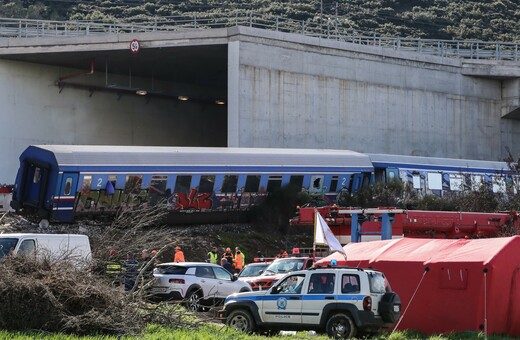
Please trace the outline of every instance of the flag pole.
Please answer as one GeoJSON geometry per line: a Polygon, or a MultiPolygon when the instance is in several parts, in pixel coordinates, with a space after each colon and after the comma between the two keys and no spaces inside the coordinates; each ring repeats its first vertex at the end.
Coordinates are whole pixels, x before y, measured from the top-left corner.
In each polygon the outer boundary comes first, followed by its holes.
{"type": "Polygon", "coordinates": [[[314,212],[314,227],[313,244],[313,263],[317,262],[316,261],[316,232],[317,218],[316,213],[317,215],[317,210],[315,207],[314,212]]]}

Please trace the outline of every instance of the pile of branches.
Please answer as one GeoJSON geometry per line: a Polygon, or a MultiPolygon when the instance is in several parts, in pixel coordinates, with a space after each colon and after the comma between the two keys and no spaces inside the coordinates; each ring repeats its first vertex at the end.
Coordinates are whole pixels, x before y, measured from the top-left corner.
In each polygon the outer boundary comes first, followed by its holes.
{"type": "Polygon", "coordinates": [[[148,262],[139,263],[139,276],[132,290],[126,291],[119,285],[114,285],[113,279],[105,271],[105,263],[117,261],[122,263],[126,254],[139,255],[144,246],[157,247],[159,251],[158,256],[167,253],[173,254],[173,246],[183,240],[183,235],[172,235],[171,230],[159,225],[164,212],[163,206],[124,212],[109,226],[84,227],[84,231],[88,234],[91,242],[93,261],[81,267],[66,258],[59,260],[53,259],[49,256],[22,256],[1,258],[0,266],[0,329],[13,330],[40,330],[48,332],[62,332],[81,335],[88,334],[99,334],[136,335],[141,333],[149,323],[162,325],[172,328],[194,329],[198,327],[201,321],[186,313],[185,309],[178,304],[160,303],[150,304],[145,293],[145,272],[150,276],[155,258],[151,258],[148,262]],[[118,249],[117,258],[109,258],[108,249],[118,249]]]}
{"type": "Polygon", "coordinates": [[[11,330],[39,329],[51,332],[62,332],[84,334],[101,332],[106,333],[124,334],[137,333],[143,326],[143,321],[137,312],[139,308],[138,304],[132,301],[120,290],[110,287],[98,280],[88,270],[76,267],[73,263],[66,260],[54,261],[49,258],[39,259],[32,257],[19,256],[12,258],[8,258],[0,264],[0,316],[0,328],[11,330]]]}
{"type": "Polygon", "coordinates": [[[178,304],[151,304],[142,299],[136,299],[135,295],[124,291],[117,287],[112,287],[84,268],[78,268],[72,262],[65,260],[37,259],[33,257],[18,256],[13,258],[7,258],[0,263],[0,316],[0,329],[13,330],[39,330],[47,332],[61,332],[81,335],[102,333],[106,334],[129,335],[140,334],[149,323],[167,326],[171,328],[196,329],[201,321],[186,314],[186,310],[178,304]]]}

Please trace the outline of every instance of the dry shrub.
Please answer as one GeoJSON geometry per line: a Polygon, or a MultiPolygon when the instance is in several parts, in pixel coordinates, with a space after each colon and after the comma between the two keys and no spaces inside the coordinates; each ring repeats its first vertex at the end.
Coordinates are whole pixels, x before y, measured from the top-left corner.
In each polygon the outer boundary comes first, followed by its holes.
{"type": "Polygon", "coordinates": [[[1,273],[0,284],[0,328],[14,330],[38,329],[53,332],[57,331],[80,334],[101,332],[106,333],[134,333],[140,330],[144,324],[138,312],[139,306],[120,290],[108,286],[94,276],[87,270],[78,268],[66,260],[52,261],[48,258],[39,260],[31,257],[20,257],[8,258],[0,264],[1,273]]]}
{"type": "Polygon", "coordinates": [[[159,249],[159,256],[167,252],[173,254],[173,246],[184,239],[183,233],[173,234],[170,229],[160,225],[166,211],[166,206],[161,205],[153,207],[143,207],[123,212],[108,226],[99,225],[81,226],[90,239],[93,259],[88,268],[79,268],[66,259],[62,260],[51,260],[50,256],[39,258],[21,256],[0,258],[0,329],[15,330],[37,330],[78,334],[140,334],[149,323],[158,324],[173,328],[191,329],[198,327],[200,320],[186,314],[186,310],[177,304],[150,304],[147,299],[145,285],[146,278],[150,279],[153,260],[147,263],[140,263],[140,273],[136,284],[132,292],[125,292],[120,285],[113,285],[114,278],[104,274],[107,262],[123,262],[127,253],[138,254],[145,247],[159,249]],[[109,249],[118,249],[118,256],[109,259],[108,254],[109,249]]]}
{"type": "Polygon", "coordinates": [[[39,260],[27,257],[20,256],[13,258],[7,258],[0,263],[0,316],[0,329],[13,330],[40,330],[48,332],[63,332],[81,335],[88,334],[112,334],[125,335],[141,333],[147,324],[160,324],[171,328],[196,329],[202,321],[192,317],[181,305],[163,303],[151,304],[135,294],[126,293],[119,288],[115,288],[108,285],[96,275],[87,270],[78,268],[66,260],[52,261],[47,258],[39,260]]]}

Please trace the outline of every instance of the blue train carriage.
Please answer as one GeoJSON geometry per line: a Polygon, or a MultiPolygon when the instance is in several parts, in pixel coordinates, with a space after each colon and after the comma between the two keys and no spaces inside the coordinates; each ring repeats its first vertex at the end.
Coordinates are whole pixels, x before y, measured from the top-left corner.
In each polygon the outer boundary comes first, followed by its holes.
{"type": "Polygon", "coordinates": [[[338,192],[345,187],[354,191],[370,178],[373,169],[368,155],[342,150],[272,149],[110,146],[46,145],[30,146],[22,153],[11,206],[20,213],[54,221],[69,222],[79,215],[110,214],[122,208],[165,201],[177,213],[203,212],[209,213],[246,211],[262,202],[266,195],[288,184],[292,184],[312,194],[328,195],[333,200],[338,192]]]}
{"type": "Polygon", "coordinates": [[[374,167],[374,173],[371,182],[384,182],[394,179],[399,179],[405,183],[407,183],[421,195],[434,195],[441,196],[447,192],[459,192],[469,190],[478,190],[482,185],[486,185],[496,193],[516,193],[518,186],[518,177],[513,175],[506,162],[500,162],[473,160],[442,158],[378,154],[368,154],[374,167]]]}

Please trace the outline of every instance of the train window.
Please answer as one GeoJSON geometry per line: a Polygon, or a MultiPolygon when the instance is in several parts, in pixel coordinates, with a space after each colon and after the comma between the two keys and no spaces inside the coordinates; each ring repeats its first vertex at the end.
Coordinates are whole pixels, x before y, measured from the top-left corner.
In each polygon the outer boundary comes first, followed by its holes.
{"type": "Polygon", "coordinates": [[[482,175],[472,175],[471,180],[471,188],[473,191],[477,191],[480,189],[484,182],[484,179],[482,175]]]}
{"type": "Polygon", "coordinates": [[[339,176],[332,176],[330,185],[329,192],[336,192],[337,190],[337,188],[339,176]]]}
{"type": "Polygon", "coordinates": [[[294,175],[290,177],[290,181],[289,184],[294,187],[299,191],[301,191],[303,184],[304,176],[302,175],[294,175]]]}
{"type": "Polygon", "coordinates": [[[223,193],[233,193],[237,191],[238,176],[236,175],[225,175],[223,179],[223,181],[221,191],[223,193]]]}
{"type": "Polygon", "coordinates": [[[265,190],[268,192],[273,192],[278,190],[281,188],[282,180],[282,176],[276,175],[277,176],[273,175],[268,177],[267,189],[265,190]]]}
{"type": "Polygon", "coordinates": [[[505,177],[499,176],[493,176],[492,182],[493,192],[496,193],[504,193],[506,192],[506,188],[505,177]]]}
{"type": "Polygon", "coordinates": [[[386,182],[386,178],[385,176],[386,172],[384,168],[375,168],[375,182],[378,183],[384,183],[386,182]]]}
{"type": "Polygon", "coordinates": [[[142,176],[130,175],[125,177],[127,178],[126,179],[124,192],[127,194],[139,194],[141,189],[142,183],[142,176]]]}
{"type": "Polygon", "coordinates": [[[246,181],[244,191],[247,192],[258,192],[260,182],[260,178],[262,178],[258,175],[249,175],[246,177],[246,181]]]}
{"type": "Polygon", "coordinates": [[[33,183],[39,183],[41,176],[41,169],[38,167],[36,167],[34,171],[33,179],[33,183]]]}
{"type": "Polygon", "coordinates": [[[309,191],[312,192],[319,192],[321,191],[323,186],[324,176],[320,175],[314,175],[310,177],[312,178],[311,179],[309,191]]]}
{"type": "Polygon", "coordinates": [[[81,195],[84,196],[88,195],[90,191],[92,182],[92,176],[84,176],[83,178],[81,190],[81,195]]]}
{"type": "Polygon", "coordinates": [[[182,176],[177,176],[174,191],[174,193],[187,193],[190,191],[191,187],[191,182],[192,176],[186,175],[180,175],[182,176]]]}
{"type": "Polygon", "coordinates": [[[411,176],[413,177],[412,178],[413,188],[416,189],[421,189],[421,185],[420,176],[421,175],[415,174],[411,176]]]}
{"type": "Polygon", "coordinates": [[[165,196],[165,194],[167,183],[167,179],[168,179],[167,175],[154,175],[151,179],[149,191],[149,196],[153,202],[151,203],[157,203],[157,202],[160,198],[165,196]]]}
{"type": "Polygon", "coordinates": [[[463,191],[463,175],[457,174],[450,174],[449,176],[449,180],[450,190],[453,191],[463,191]]]}
{"type": "Polygon", "coordinates": [[[117,176],[115,175],[109,175],[108,178],[108,182],[112,182],[111,183],[114,189],[116,188],[117,176]]]}
{"type": "Polygon", "coordinates": [[[214,188],[215,180],[215,176],[213,175],[203,175],[200,180],[198,192],[201,193],[212,193],[214,188]]]}
{"type": "Polygon", "coordinates": [[[441,173],[429,173],[427,174],[428,182],[428,189],[433,190],[442,190],[442,177],[441,173]]]}
{"type": "Polygon", "coordinates": [[[67,177],[66,179],[64,191],[64,195],[69,195],[71,194],[72,182],[72,177],[67,177]]]}

